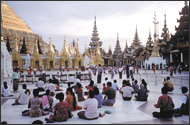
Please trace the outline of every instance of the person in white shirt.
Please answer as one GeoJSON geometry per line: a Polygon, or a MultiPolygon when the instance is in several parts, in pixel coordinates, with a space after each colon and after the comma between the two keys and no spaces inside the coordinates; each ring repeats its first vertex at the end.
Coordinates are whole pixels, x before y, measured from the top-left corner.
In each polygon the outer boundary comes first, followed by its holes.
{"type": "Polygon", "coordinates": [[[122,79],[122,75],[123,69],[121,65],[118,69],[119,74],[119,78],[122,79]]]}
{"type": "MultiPolygon", "coordinates": [[[[38,80],[40,81],[36,82],[36,86],[39,92],[43,92],[44,91],[45,92],[44,86],[43,88],[44,83],[39,76],[38,80]]],[[[43,95],[44,94],[39,94],[38,97],[42,97],[43,95]]]]}
{"type": "Polygon", "coordinates": [[[131,100],[132,96],[133,92],[134,94],[134,90],[131,86],[130,88],[130,84],[129,81],[123,80],[123,84],[122,82],[123,86],[119,91],[121,93],[122,93],[123,100],[131,100]]]}
{"type": "Polygon", "coordinates": [[[116,78],[112,84],[112,86],[115,90],[115,91],[119,90],[117,83],[117,82],[116,78]]]}
{"type": "Polygon", "coordinates": [[[51,93],[51,96],[54,96],[55,94],[56,87],[55,84],[52,84],[52,79],[49,79],[49,83],[46,87],[46,91],[47,90],[49,89],[51,93]]]}
{"type": "Polygon", "coordinates": [[[14,101],[16,102],[11,105],[21,105],[19,104],[24,105],[28,104],[29,98],[31,93],[29,89],[27,89],[27,85],[26,84],[22,84],[22,88],[24,88],[20,91],[19,96],[19,98],[14,101]]]}
{"type": "Polygon", "coordinates": [[[36,68],[34,66],[34,73],[36,76],[36,68]]]}
{"type": "Polygon", "coordinates": [[[131,77],[132,79],[133,77],[133,68],[130,64],[129,70],[129,74],[131,77]]]}
{"type": "Polygon", "coordinates": [[[2,84],[4,84],[1,89],[3,93],[2,96],[5,97],[10,96],[14,96],[10,94],[10,87],[8,86],[6,81],[2,84]]]}
{"type": "Polygon", "coordinates": [[[94,98],[94,91],[92,90],[90,90],[88,95],[88,99],[86,99],[84,103],[84,107],[85,111],[81,111],[77,113],[78,117],[84,119],[91,120],[99,118],[99,117],[103,117],[105,114],[106,113],[102,114],[98,112],[98,107],[97,109],[98,105],[98,101],[94,98]]]}

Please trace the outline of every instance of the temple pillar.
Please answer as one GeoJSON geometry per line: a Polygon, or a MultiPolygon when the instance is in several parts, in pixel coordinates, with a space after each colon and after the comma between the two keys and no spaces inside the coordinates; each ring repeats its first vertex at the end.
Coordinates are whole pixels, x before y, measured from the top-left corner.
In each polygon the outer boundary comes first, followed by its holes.
{"type": "Polygon", "coordinates": [[[181,63],[183,63],[183,53],[181,51],[181,63]]]}
{"type": "Polygon", "coordinates": [[[172,63],[172,53],[170,53],[170,63],[172,63]]]}

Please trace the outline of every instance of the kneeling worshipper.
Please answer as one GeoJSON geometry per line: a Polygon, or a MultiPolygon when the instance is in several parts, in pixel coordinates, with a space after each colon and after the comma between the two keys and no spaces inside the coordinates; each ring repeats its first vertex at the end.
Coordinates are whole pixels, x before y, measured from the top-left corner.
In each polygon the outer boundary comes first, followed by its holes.
{"type": "Polygon", "coordinates": [[[148,95],[146,89],[145,90],[143,83],[142,85],[141,83],[140,88],[138,91],[138,95],[135,95],[136,99],[139,101],[147,101],[148,95]]]}
{"type": "Polygon", "coordinates": [[[14,95],[10,94],[10,87],[8,86],[6,81],[4,81],[3,86],[1,88],[2,93],[1,96],[4,97],[9,97],[14,95]]]}
{"type": "Polygon", "coordinates": [[[130,85],[129,81],[123,80],[122,85],[123,83],[123,87],[121,88],[119,92],[122,93],[123,100],[131,100],[133,92],[134,92],[134,90],[130,85]]]}

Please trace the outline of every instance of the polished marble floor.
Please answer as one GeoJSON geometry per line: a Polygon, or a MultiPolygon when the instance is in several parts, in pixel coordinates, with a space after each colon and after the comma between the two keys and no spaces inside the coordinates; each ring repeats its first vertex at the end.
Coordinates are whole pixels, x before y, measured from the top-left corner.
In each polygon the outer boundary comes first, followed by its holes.
{"type": "MultiPolygon", "coordinates": [[[[122,100],[122,96],[117,90],[116,95],[116,103],[112,106],[111,107],[107,106],[103,106],[100,108],[98,108],[99,112],[103,113],[105,110],[109,110],[113,112],[110,114],[104,114],[106,115],[95,120],[85,120],[78,118],[77,113],[82,110],[72,111],[74,117],[65,122],[60,122],[48,123],[51,124],[189,124],[189,116],[182,115],[184,116],[180,117],[174,117],[166,119],[158,119],[153,117],[152,114],[153,111],[159,111],[159,109],[158,109],[153,106],[157,101],[158,98],[161,94],[162,81],[154,82],[148,82],[148,89],[150,90],[148,100],[147,102],[143,102],[137,101],[135,100],[134,95],[131,101],[124,101],[122,100]]],[[[12,93],[15,95],[12,97],[1,97],[1,122],[6,120],[8,124],[30,124],[35,120],[39,120],[43,121],[44,124],[46,124],[45,118],[49,117],[51,113],[51,111],[49,115],[34,118],[27,116],[22,116],[21,112],[27,109],[27,105],[17,105],[13,106],[11,105],[18,96],[18,93],[12,93]]],[[[181,87],[180,85],[182,84],[178,84],[174,85],[174,91],[167,94],[171,96],[175,105],[175,108],[180,107],[182,99],[181,87]]],[[[174,74],[173,79],[178,78],[176,77],[185,78],[189,77],[189,72],[182,72],[182,74],[174,74]]],[[[163,75],[160,70],[155,72],[158,74],[156,74],[158,78],[162,78],[168,76],[169,72],[164,71],[163,75]]],[[[125,74],[123,74],[123,79],[119,79],[119,78],[118,74],[113,77],[118,80],[117,81],[119,88],[122,86],[122,80],[127,78],[125,74]]],[[[135,74],[134,77],[135,79],[139,79],[140,75],[145,74],[145,70],[141,70],[140,69],[139,74],[135,74]]],[[[113,81],[111,78],[110,74],[105,75],[105,73],[102,78],[102,83],[104,82],[105,77],[108,77],[108,80],[113,81]]],[[[146,71],[146,74],[150,77],[154,78],[155,77],[152,71],[146,71]]],[[[32,90],[35,88],[35,85],[31,83],[27,83],[29,89],[32,90]]],[[[84,87],[90,83],[86,80],[85,82],[81,82],[84,88],[84,91],[88,91],[84,87]]],[[[64,83],[62,88],[64,93],[67,87],[68,86],[64,83]]],[[[101,92],[102,90],[102,84],[98,84],[97,85],[101,92]]],[[[97,78],[98,77],[93,75],[93,79],[96,84],[97,78]]],[[[82,102],[78,102],[78,106],[83,106],[84,101],[82,102]]],[[[56,74],[57,71],[49,71],[50,74],[56,74]]],[[[70,73],[75,73],[75,71],[70,71],[70,73]]],[[[19,89],[21,89],[21,85],[19,85],[19,89]]],[[[137,84],[140,84],[140,80],[139,83],[137,84]]],[[[55,92],[58,93],[59,91],[55,92]]],[[[85,98],[87,98],[86,95],[85,98]]]]}

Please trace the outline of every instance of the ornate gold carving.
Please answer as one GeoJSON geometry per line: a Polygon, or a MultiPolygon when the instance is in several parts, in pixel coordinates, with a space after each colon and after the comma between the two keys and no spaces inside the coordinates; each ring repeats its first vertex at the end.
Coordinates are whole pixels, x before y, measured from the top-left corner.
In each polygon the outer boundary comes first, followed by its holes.
{"type": "Polygon", "coordinates": [[[189,47],[189,42],[187,41],[184,43],[177,42],[179,43],[177,43],[177,47],[180,48],[189,47]]]}

